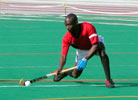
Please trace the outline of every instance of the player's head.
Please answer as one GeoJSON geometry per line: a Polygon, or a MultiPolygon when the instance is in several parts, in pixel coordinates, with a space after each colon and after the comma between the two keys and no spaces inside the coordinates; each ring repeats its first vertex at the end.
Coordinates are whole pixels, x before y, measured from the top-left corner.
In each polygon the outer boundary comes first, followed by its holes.
{"type": "Polygon", "coordinates": [[[69,32],[74,33],[77,27],[78,23],[78,19],[76,15],[71,13],[72,14],[68,14],[65,18],[65,21],[64,22],[66,27],[69,32]]]}

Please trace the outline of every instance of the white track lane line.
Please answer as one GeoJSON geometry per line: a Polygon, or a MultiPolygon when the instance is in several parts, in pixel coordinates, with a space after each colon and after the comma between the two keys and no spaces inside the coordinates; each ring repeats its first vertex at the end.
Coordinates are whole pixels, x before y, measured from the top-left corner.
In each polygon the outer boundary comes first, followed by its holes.
{"type": "MultiPolygon", "coordinates": [[[[34,88],[41,87],[85,87],[83,86],[88,87],[105,87],[105,84],[103,83],[104,84],[100,83],[102,84],[97,84],[83,85],[34,85],[28,86],[29,87],[32,88],[36,87],[34,88]]],[[[6,87],[11,88],[27,88],[27,87],[27,86],[26,86],[12,85],[1,85],[0,88],[8,88],[6,87]]],[[[115,86],[136,86],[137,85],[138,87],[138,84],[132,84],[134,83],[130,84],[129,83],[127,84],[115,84],[115,86]]]]}
{"type": "MultiPolygon", "coordinates": [[[[82,87],[86,86],[88,87],[91,86],[95,86],[93,87],[98,86],[98,87],[101,86],[106,86],[104,84],[102,85],[32,85],[28,87],[80,87],[84,86],[82,87]]],[[[26,89],[26,86],[12,85],[1,85],[0,88],[5,88],[10,87],[8,88],[14,87],[18,88],[19,87],[23,88],[24,86],[26,89]]]]}

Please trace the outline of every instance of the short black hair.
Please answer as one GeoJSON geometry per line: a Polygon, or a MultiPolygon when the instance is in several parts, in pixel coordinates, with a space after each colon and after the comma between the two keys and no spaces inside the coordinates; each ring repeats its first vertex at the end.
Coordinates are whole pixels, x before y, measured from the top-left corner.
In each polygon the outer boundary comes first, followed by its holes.
{"type": "Polygon", "coordinates": [[[68,18],[72,18],[73,21],[78,21],[78,19],[76,15],[72,13],[68,14],[65,18],[65,19],[68,18]]]}

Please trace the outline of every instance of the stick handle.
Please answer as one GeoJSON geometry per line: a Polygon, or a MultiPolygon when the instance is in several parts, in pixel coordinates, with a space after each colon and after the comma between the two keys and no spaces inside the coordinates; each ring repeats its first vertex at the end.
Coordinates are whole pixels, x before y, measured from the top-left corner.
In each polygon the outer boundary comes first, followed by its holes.
{"type": "MultiPolygon", "coordinates": [[[[78,66],[73,66],[75,67],[68,68],[61,71],[60,73],[63,73],[74,69],[78,66]]],[[[54,72],[52,73],[45,75],[48,77],[56,75],[56,72],[54,72]]]]}
{"type": "MultiPolygon", "coordinates": [[[[56,72],[51,73],[44,76],[34,79],[30,80],[31,83],[42,80],[43,79],[45,79],[52,76],[56,75],[56,72]]],[[[63,73],[74,69],[78,66],[75,66],[70,68],[64,69],[60,72],[63,73]]]]}

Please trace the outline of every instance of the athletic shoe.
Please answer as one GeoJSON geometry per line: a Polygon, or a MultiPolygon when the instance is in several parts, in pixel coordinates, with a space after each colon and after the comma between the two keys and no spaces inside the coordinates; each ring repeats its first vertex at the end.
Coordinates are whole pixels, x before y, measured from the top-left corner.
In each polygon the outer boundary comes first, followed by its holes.
{"type": "Polygon", "coordinates": [[[115,88],[114,83],[112,80],[107,80],[105,81],[106,83],[106,87],[109,88],[115,88]]]}
{"type": "Polygon", "coordinates": [[[54,75],[53,81],[56,82],[60,81],[62,79],[68,75],[64,73],[60,73],[59,75],[55,76],[54,75]]]}

